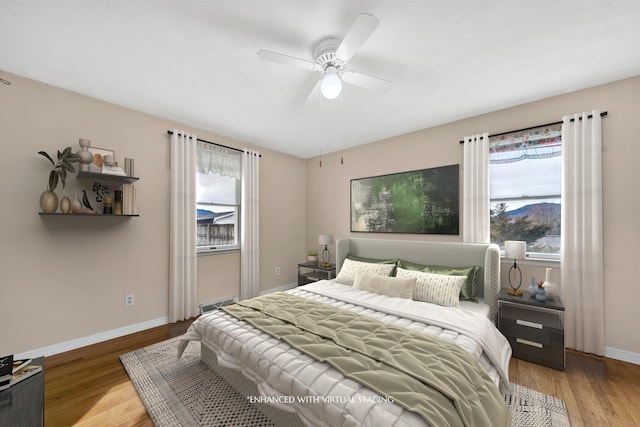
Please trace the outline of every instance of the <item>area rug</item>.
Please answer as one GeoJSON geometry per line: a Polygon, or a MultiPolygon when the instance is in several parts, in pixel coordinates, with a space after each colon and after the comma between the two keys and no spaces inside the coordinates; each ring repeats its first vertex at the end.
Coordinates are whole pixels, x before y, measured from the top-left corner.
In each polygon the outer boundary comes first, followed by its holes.
{"type": "MultiPolygon", "coordinates": [[[[159,427],[180,426],[270,426],[274,425],[261,410],[260,405],[252,404],[219,375],[200,360],[200,343],[190,342],[182,358],[176,359],[177,337],[137,350],[121,355],[120,359],[155,425],[159,427]]],[[[511,392],[504,396],[512,416],[514,427],[564,427],[570,425],[567,415],[566,406],[562,400],[527,388],[513,383],[511,392]]]]}

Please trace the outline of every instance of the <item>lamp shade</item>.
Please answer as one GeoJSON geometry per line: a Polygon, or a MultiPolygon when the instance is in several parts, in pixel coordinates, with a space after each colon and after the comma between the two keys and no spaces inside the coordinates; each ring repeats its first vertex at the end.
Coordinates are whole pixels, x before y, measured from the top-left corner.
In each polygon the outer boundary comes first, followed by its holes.
{"type": "Polygon", "coordinates": [[[526,255],[526,241],[504,241],[505,249],[505,258],[510,258],[515,260],[518,259],[524,259],[526,255]]]}
{"type": "Polygon", "coordinates": [[[319,244],[322,245],[329,245],[333,243],[333,235],[331,234],[320,234],[319,237],[319,244]]]}

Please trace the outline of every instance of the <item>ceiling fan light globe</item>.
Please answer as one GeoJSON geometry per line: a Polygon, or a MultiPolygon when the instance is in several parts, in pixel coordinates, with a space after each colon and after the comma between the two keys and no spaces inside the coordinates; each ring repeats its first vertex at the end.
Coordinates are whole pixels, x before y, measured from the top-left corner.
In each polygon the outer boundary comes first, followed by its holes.
{"type": "Polygon", "coordinates": [[[323,79],[321,85],[321,92],[324,97],[331,100],[336,98],[340,95],[342,87],[342,83],[339,77],[335,74],[327,74],[323,79]]]}

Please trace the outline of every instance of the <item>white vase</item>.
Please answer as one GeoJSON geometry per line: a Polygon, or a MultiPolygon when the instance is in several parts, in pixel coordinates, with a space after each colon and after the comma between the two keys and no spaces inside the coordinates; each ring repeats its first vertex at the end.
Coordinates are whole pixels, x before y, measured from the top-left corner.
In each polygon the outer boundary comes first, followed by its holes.
{"type": "Polygon", "coordinates": [[[559,296],[560,292],[559,293],[559,288],[556,283],[550,282],[544,282],[543,287],[547,298],[552,300],[559,296]]]}
{"type": "Polygon", "coordinates": [[[82,202],[81,202],[79,197],[78,196],[78,192],[76,189],[75,197],[71,202],[71,210],[72,212],[75,211],[82,209],[82,202]]]}
{"type": "Polygon", "coordinates": [[[554,298],[559,296],[559,288],[556,284],[552,282],[551,276],[552,268],[546,268],[545,280],[543,284],[543,290],[544,288],[546,298],[553,300],[554,298]]]}
{"type": "Polygon", "coordinates": [[[41,195],[39,200],[40,208],[43,213],[55,213],[58,207],[58,198],[55,192],[49,190],[45,190],[41,195]]]}

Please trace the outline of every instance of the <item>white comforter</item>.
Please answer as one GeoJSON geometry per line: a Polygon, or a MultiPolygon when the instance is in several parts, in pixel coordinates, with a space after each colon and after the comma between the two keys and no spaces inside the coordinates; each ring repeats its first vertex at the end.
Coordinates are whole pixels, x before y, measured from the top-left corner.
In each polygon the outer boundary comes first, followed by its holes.
{"type": "MultiPolygon", "coordinates": [[[[185,334],[178,350],[180,356],[189,340],[199,340],[214,351],[221,366],[240,371],[257,385],[263,397],[254,397],[254,401],[266,402],[290,412],[296,412],[306,424],[316,426],[410,426],[425,425],[425,420],[416,414],[382,398],[358,383],[345,377],[329,365],[319,362],[220,310],[216,310],[197,319],[185,334]]],[[[375,318],[381,321],[401,326],[455,343],[470,353],[481,365],[497,386],[508,387],[508,365],[512,350],[508,343],[487,318],[463,310],[404,299],[387,297],[359,290],[330,281],[321,281],[286,291],[298,296],[312,299],[375,318]]]]}

